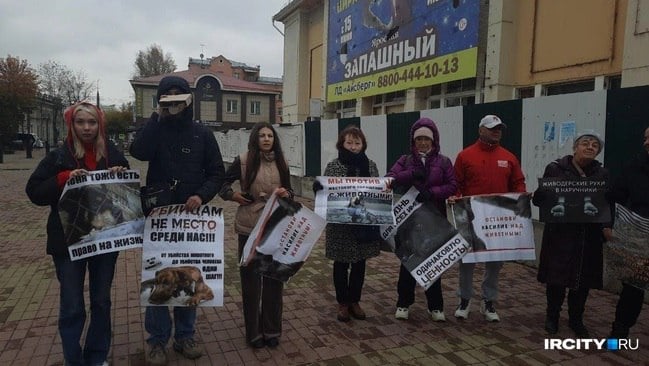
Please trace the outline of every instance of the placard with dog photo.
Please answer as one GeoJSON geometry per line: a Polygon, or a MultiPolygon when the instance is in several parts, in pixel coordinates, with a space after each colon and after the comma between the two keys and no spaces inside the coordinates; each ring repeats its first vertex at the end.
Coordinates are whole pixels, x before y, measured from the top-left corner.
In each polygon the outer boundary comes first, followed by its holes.
{"type": "Polygon", "coordinates": [[[224,254],[223,248],[224,236],[224,225],[222,209],[208,205],[203,205],[193,211],[186,211],[184,204],[154,207],[145,222],[142,261],[142,280],[140,292],[140,301],[142,306],[223,306],[223,296],[224,254]]]}
{"type": "Polygon", "coordinates": [[[394,236],[395,248],[394,252],[404,266],[410,273],[419,285],[427,289],[447,270],[457,262],[468,252],[469,244],[448,221],[430,201],[422,204],[415,201],[416,193],[411,190],[402,197],[402,203],[409,202],[402,206],[408,214],[398,215],[399,225],[394,236]]]}
{"type": "Polygon", "coordinates": [[[264,276],[287,282],[302,266],[306,260],[325,227],[326,223],[324,219],[299,203],[291,200],[280,198],[274,193],[267,202],[263,210],[244,247],[240,265],[245,266],[253,266],[257,272],[264,276]]]}
{"type": "Polygon", "coordinates": [[[448,219],[471,245],[471,251],[462,258],[462,262],[469,263],[494,261],[535,260],[535,248],[533,226],[531,216],[530,193],[506,193],[501,194],[466,196],[456,200],[447,211],[448,219]]]}
{"type": "Polygon", "coordinates": [[[141,247],[144,224],[144,216],[142,212],[140,200],[140,175],[138,170],[128,170],[121,172],[112,172],[108,170],[90,171],[87,175],[82,175],[69,179],[64,188],[58,204],[58,211],[71,260],[76,260],[106,253],[141,247]]]}
{"type": "Polygon", "coordinates": [[[319,190],[316,195],[315,212],[329,223],[365,225],[386,225],[395,223],[394,216],[392,210],[393,195],[392,191],[386,188],[391,178],[367,177],[333,177],[319,176],[315,179],[322,185],[323,189],[319,190]]]}

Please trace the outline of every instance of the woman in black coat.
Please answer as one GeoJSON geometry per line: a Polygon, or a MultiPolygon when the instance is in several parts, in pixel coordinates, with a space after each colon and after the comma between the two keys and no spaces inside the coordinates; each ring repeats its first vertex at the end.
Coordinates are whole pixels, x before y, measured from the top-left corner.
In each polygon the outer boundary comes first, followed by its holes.
{"type": "MultiPolygon", "coordinates": [[[[583,322],[583,314],[588,293],[591,288],[598,289],[602,287],[603,258],[603,225],[598,223],[546,223],[544,228],[537,280],[546,284],[547,303],[545,329],[550,334],[557,334],[559,316],[564,299],[566,288],[569,288],[568,300],[569,326],[579,338],[589,338],[589,333],[583,322]]],[[[577,180],[584,178],[608,180],[608,172],[595,158],[603,148],[603,141],[594,133],[582,133],[576,137],[573,147],[573,155],[567,155],[547,165],[542,178],[559,178],[567,180],[577,180]]],[[[547,198],[545,192],[539,189],[534,193],[533,203],[540,207],[547,198]]]]}
{"type": "Polygon", "coordinates": [[[66,365],[101,365],[106,361],[111,341],[111,304],[110,293],[118,252],[102,254],[82,259],[71,261],[68,252],[68,247],[59,215],[59,199],[66,182],[71,178],[85,175],[94,170],[125,171],[129,165],[127,160],[106,138],[104,124],[104,114],[99,108],[89,103],[84,102],[68,107],[64,113],[64,117],[68,130],[68,135],[63,146],[50,152],[39,164],[27,182],[26,192],[32,202],[41,206],[51,206],[47,226],[47,253],[52,256],[60,286],[60,305],[58,327],[62,342],[63,353],[66,365]],[[86,318],[86,310],[84,300],[84,285],[87,270],[89,274],[90,324],[87,331],[85,344],[82,352],[80,341],[86,318]]]}

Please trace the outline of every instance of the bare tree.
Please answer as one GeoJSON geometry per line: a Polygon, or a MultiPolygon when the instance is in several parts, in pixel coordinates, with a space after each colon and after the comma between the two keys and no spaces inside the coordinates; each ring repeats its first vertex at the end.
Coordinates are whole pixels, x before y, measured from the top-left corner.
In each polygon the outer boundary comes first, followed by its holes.
{"type": "Polygon", "coordinates": [[[95,91],[95,85],[88,82],[86,74],[82,71],[74,71],[66,66],[52,60],[39,65],[38,72],[40,79],[39,87],[42,93],[55,97],[60,98],[65,105],[70,105],[77,102],[90,99],[95,91]]]}
{"type": "Polygon", "coordinates": [[[164,74],[174,72],[177,66],[170,53],[164,53],[160,45],[154,44],[149,46],[146,51],[139,50],[134,63],[135,71],[133,78],[140,78],[164,74]]]}

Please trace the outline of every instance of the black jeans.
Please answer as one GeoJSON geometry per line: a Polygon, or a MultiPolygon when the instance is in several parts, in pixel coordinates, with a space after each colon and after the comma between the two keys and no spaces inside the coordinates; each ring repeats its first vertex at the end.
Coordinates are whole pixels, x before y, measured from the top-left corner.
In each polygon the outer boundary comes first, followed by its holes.
{"type": "Polygon", "coordinates": [[[636,322],[640,314],[643,304],[645,291],[636,287],[623,283],[623,288],[616,307],[615,323],[619,326],[627,329],[632,327],[636,322]]]}
{"type": "MultiPolygon", "coordinates": [[[[398,295],[397,307],[408,307],[414,303],[415,295],[416,280],[412,276],[408,270],[402,265],[400,265],[400,270],[397,289],[398,295]]],[[[437,310],[442,311],[443,309],[443,300],[441,284],[441,276],[425,291],[429,311],[437,310]]]]}
{"type": "MultiPolygon", "coordinates": [[[[568,304],[569,322],[573,324],[579,324],[583,322],[583,315],[585,308],[585,304],[588,296],[589,290],[588,288],[580,288],[576,289],[570,289],[568,295],[568,304]]],[[[546,284],[546,292],[547,304],[546,315],[551,318],[558,319],[564,301],[566,288],[566,286],[546,284]]]]}
{"type": "Polygon", "coordinates": [[[333,266],[333,277],[336,294],[336,299],[339,304],[345,304],[358,303],[361,298],[361,293],[364,282],[366,262],[365,260],[361,260],[354,263],[349,263],[334,261],[333,266]]]}

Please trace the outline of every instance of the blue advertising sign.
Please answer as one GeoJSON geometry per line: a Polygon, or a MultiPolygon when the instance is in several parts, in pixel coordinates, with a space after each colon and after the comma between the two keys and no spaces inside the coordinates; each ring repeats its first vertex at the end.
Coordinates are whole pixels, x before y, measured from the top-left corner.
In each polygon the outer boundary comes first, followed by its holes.
{"type": "Polygon", "coordinates": [[[330,0],[329,7],[327,74],[327,101],[332,102],[385,93],[410,88],[436,84],[475,76],[476,72],[480,1],[473,0],[330,0]]]}

